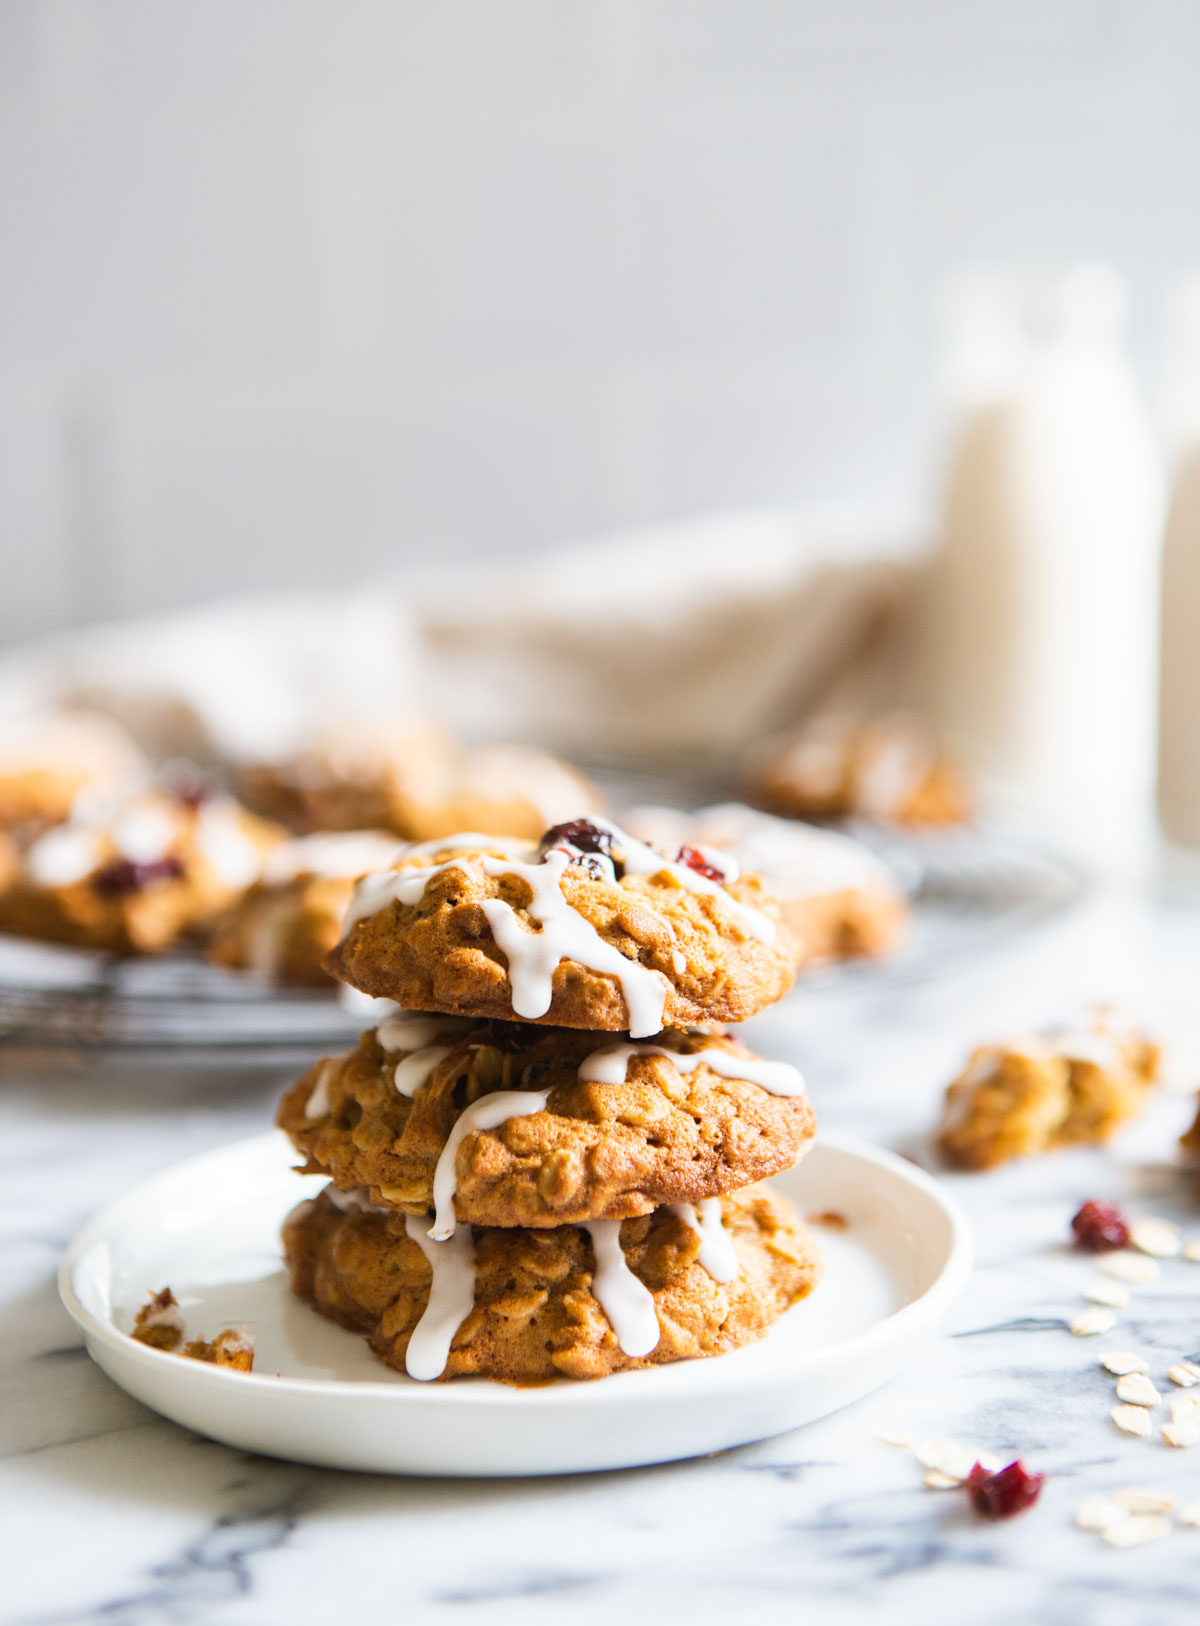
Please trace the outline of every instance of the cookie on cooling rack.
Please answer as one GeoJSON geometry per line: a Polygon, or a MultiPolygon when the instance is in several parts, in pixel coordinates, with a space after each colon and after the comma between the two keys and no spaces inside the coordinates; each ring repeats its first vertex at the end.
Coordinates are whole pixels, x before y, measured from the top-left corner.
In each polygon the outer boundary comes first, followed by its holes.
{"type": "Polygon", "coordinates": [[[130,954],[162,951],[185,935],[209,926],[257,879],[266,855],[284,833],[225,798],[178,797],[158,792],[135,796],[102,821],[79,818],[46,831],[23,850],[16,879],[0,897],[0,929],[29,937],[130,954]]]}
{"type": "Polygon", "coordinates": [[[651,1035],[668,1026],[744,1020],[781,996],[794,976],[794,950],[776,901],[758,876],[691,852],[673,860],[598,817],[554,827],[534,847],[467,835],[410,849],[396,869],[363,879],[355,890],[344,936],[327,961],[333,974],[364,992],[412,1009],[651,1035]]]}
{"type": "Polygon", "coordinates": [[[341,925],[358,877],[391,864],[403,849],[395,838],[378,832],[329,832],[285,841],[267,854],[260,880],[254,883],[217,929],[208,951],[213,964],[247,970],[264,982],[321,987],[332,982],[322,963],[341,936],[341,925]]]}
{"type": "Polygon", "coordinates": [[[318,1063],[283,1096],[276,1121],[306,1158],[305,1173],[326,1173],[342,1189],[366,1188],[373,1202],[419,1214],[438,1209],[441,1218],[488,1225],[540,1227],[645,1214],[664,1203],[703,1201],[793,1167],[811,1145],[816,1121],[796,1069],[762,1060],[727,1038],[668,1030],[647,1043],[613,1042],[579,1030],[402,1014],[363,1034],[355,1051],[318,1063]]]}
{"type": "Polygon", "coordinates": [[[971,816],[971,796],[960,768],[945,751],[927,722],[900,712],[872,719],[823,717],[769,743],[756,754],[747,782],[751,801],[771,812],[797,818],[827,818],[854,815],[884,823],[919,827],[961,824],[971,816]]]}
{"type": "Polygon", "coordinates": [[[109,718],[86,712],[62,712],[34,716],[0,729],[0,829],[22,829],[28,839],[37,830],[69,820],[84,796],[95,803],[125,794],[149,781],[149,766],[130,736],[109,718]]]}
{"type": "Polygon", "coordinates": [[[684,1205],[632,1220],[541,1230],[463,1227],[446,1243],[429,1240],[426,1220],[375,1210],[329,1189],[292,1211],[282,1235],[293,1291],[340,1325],[367,1335],[369,1346],[388,1365],[422,1379],[483,1376],[515,1384],[539,1384],[555,1378],[593,1379],[623,1370],[721,1354],[758,1339],[790,1306],[811,1293],[821,1274],[817,1250],[786,1200],[766,1187],[752,1187],[721,1199],[704,1216],[684,1205]],[[438,1284],[438,1303],[431,1306],[432,1284],[438,1284]]]}

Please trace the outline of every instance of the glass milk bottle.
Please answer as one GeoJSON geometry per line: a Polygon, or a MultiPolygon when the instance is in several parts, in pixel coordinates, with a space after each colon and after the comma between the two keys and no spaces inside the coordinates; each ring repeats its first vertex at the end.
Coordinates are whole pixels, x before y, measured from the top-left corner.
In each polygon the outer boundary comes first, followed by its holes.
{"type": "Polygon", "coordinates": [[[961,412],[946,481],[940,543],[932,568],[926,674],[930,710],[979,776],[1070,834],[1078,851],[1100,862],[1142,857],[1150,828],[1154,748],[1158,560],[1163,508],[1162,469],[1154,436],[1122,348],[1123,298],[1119,280],[1105,267],[1079,267],[1056,280],[1029,309],[1033,342],[1000,386],[961,412]]]}
{"type": "Polygon", "coordinates": [[[1167,421],[1173,456],[1173,476],[1165,535],[1162,578],[1158,800],[1159,815],[1164,835],[1181,846],[1200,850],[1200,637],[1196,634],[1200,618],[1200,274],[1179,285],[1172,298],[1167,323],[1168,376],[1167,421]]]}

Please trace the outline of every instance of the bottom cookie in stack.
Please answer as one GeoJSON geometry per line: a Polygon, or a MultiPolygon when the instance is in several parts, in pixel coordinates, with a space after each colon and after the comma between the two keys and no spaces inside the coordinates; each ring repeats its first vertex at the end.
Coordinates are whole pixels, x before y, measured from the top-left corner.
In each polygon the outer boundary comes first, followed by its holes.
{"type": "Polygon", "coordinates": [[[542,1229],[458,1226],[448,1242],[428,1239],[432,1216],[414,1216],[372,1205],[364,1192],[343,1192],[332,1186],[294,1210],[284,1225],[284,1249],[294,1291],[340,1325],[367,1334],[370,1348],[387,1364],[421,1379],[475,1375],[528,1386],[561,1377],[590,1379],[625,1370],[724,1353],[759,1338],[784,1311],[813,1291],[822,1271],[816,1248],[785,1198],[759,1184],[700,1204],[674,1204],[637,1218],[542,1229]]]}

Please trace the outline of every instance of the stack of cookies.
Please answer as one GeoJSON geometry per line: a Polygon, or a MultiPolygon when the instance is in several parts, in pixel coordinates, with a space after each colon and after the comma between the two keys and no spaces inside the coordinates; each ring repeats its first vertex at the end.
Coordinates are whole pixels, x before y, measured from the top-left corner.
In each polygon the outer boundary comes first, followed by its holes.
{"type": "Polygon", "coordinates": [[[364,1335],[382,1361],[421,1380],[476,1375],[527,1385],[723,1353],[756,1338],[816,1284],[821,1266],[811,1241],[785,1199],[759,1182],[794,1165],[812,1143],[815,1121],[796,1069],[757,1058],[722,1030],[780,997],[792,980],[797,949],[763,883],[714,850],[684,847],[674,860],[594,817],[554,827],[536,844],[464,834],[406,849],[398,863],[359,882],[328,969],[355,988],[398,1007],[349,1054],[322,1061],[286,1092],[277,1120],[305,1159],[302,1172],[325,1174],[331,1184],[288,1216],[283,1236],[293,1289],[323,1314],[364,1335]]]}

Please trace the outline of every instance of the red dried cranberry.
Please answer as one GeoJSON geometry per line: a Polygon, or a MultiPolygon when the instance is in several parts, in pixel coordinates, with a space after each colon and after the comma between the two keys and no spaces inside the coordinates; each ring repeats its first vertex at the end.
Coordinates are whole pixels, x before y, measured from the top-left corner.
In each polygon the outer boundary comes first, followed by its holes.
{"type": "Polygon", "coordinates": [[[139,892],[162,881],[181,878],[184,874],[184,866],[177,857],[167,856],[160,859],[143,863],[136,863],[125,859],[117,860],[96,871],[92,878],[92,888],[102,896],[121,896],[139,892]]]}
{"type": "Polygon", "coordinates": [[[605,878],[605,867],[588,861],[593,857],[606,859],[613,865],[613,872],[620,879],[624,868],[620,855],[613,852],[611,831],[584,818],[557,825],[546,831],[539,842],[539,854],[543,857],[553,849],[565,849],[573,855],[572,862],[578,862],[598,878],[605,878]]]}
{"type": "Polygon", "coordinates": [[[1089,1200],[1082,1205],[1072,1219],[1071,1226],[1076,1245],[1086,1251],[1099,1253],[1123,1248],[1129,1243],[1130,1233],[1128,1224],[1121,1212],[1115,1206],[1095,1200],[1089,1200]]]}
{"type": "Polygon", "coordinates": [[[688,844],[680,847],[675,861],[691,869],[695,872],[718,884],[723,884],[727,873],[708,862],[700,851],[688,844]]]}
{"type": "Polygon", "coordinates": [[[1026,1510],[1036,1502],[1045,1480],[1045,1474],[1030,1474],[1020,1461],[1016,1460],[998,1472],[990,1472],[977,1462],[971,1469],[966,1486],[973,1510],[981,1517],[994,1520],[1006,1519],[1026,1510]]]}

